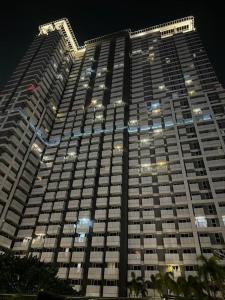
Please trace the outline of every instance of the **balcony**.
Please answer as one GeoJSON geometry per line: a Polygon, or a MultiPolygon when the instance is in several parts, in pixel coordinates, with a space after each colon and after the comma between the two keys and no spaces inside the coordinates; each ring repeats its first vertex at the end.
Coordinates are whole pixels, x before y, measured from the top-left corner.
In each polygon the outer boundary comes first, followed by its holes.
{"type": "Polygon", "coordinates": [[[141,257],[140,253],[136,254],[128,254],[128,264],[133,265],[140,265],[141,263],[141,257]]]}
{"type": "Polygon", "coordinates": [[[108,236],[107,239],[107,246],[110,247],[110,246],[119,247],[120,245],[120,237],[118,236],[108,236]]]}
{"type": "Polygon", "coordinates": [[[41,256],[40,261],[47,263],[49,263],[53,262],[54,254],[53,252],[42,252],[41,256]]]}
{"type": "Polygon", "coordinates": [[[143,198],[142,201],[142,207],[145,208],[150,208],[154,205],[153,200],[152,198],[143,198]]]}
{"type": "Polygon", "coordinates": [[[140,248],[140,239],[136,238],[138,239],[134,239],[130,238],[128,240],[128,248],[131,249],[129,248],[138,249],[140,248]]]}
{"type": "Polygon", "coordinates": [[[85,258],[85,252],[80,252],[81,251],[77,252],[72,252],[72,255],[71,262],[77,263],[81,263],[84,262],[85,258]]]}
{"type": "Polygon", "coordinates": [[[155,218],[155,215],[154,210],[144,210],[143,213],[143,220],[150,220],[155,218]]]}
{"type": "Polygon", "coordinates": [[[181,246],[184,247],[195,247],[195,245],[194,238],[192,237],[182,237],[180,238],[181,244],[181,246]]]}
{"type": "Polygon", "coordinates": [[[103,252],[91,252],[90,255],[90,262],[98,263],[102,263],[103,261],[103,252]]]}
{"type": "Polygon", "coordinates": [[[120,232],[120,222],[108,222],[108,229],[107,227],[108,231],[109,232],[120,232]]]}
{"type": "Polygon", "coordinates": [[[107,262],[111,262],[116,263],[114,262],[119,262],[119,256],[120,256],[118,251],[107,251],[106,254],[105,261],[107,262]]]}
{"type": "Polygon", "coordinates": [[[157,246],[157,239],[155,238],[144,238],[144,248],[147,249],[156,248],[157,246]]]}
{"type": "MultiPolygon", "coordinates": [[[[99,297],[100,295],[100,286],[94,285],[87,285],[86,294],[86,296],[93,297],[99,297]]],[[[107,288],[109,288],[108,286],[107,288]]]]}
{"type": "Polygon", "coordinates": [[[61,237],[60,247],[65,248],[71,248],[73,243],[73,238],[71,237],[63,237],[62,239],[61,237]]]}
{"type": "Polygon", "coordinates": [[[63,268],[59,268],[57,275],[58,278],[63,279],[67,279],[68,273],[68,268],[62,267],[63,268]]]}
{"type": "Polygon", "coordinates": [[[95,213],[95,219],[98,220],[102,220],[106,219],[106,210],[104,209],[98,209],[100,210],[96,210],[95,213]]]}
{"type": "MultiPolygon", "coordinates": [[[[104,286],[103,289],[103,297],[109,297],[111,298],[118,297],[118,286],[104,286]]],[[[105,279],[107,279],[106,277],[105,279]]]]}
{"type": "Polygon", "coordinates": [[[145,253],[144,256],[144,264],[147,265],[151,265],[158,264],[158,255],[155,253],[151,253],[149,254],[145,253]]]}
{"type": "Polygon", "coordinates": [[[164,247],[177,247],[177,238],[173,238],[167,237],[169,238],[163,238],[164,247]]]}
{"type": "Polygon", "coordinates": [[[176,223],[162,223],[162,228],[163,232],[172,232],[176,231],[175,224],[176,223]]]}
{"type": "Polygon", "coordinates": [[[182,223],[180,222],[178,223],[179,231],[192,231],[192,226],[191,222],[186,222],[182,223]]]}
{"type": "Polygon", "coordinates": [[[96,236],[92,237],[92,247],[99,247],[97,246],[103,247],[104,245],[104,237],[102,236],[98,237],[100,236],[94,237],[96,236]]]}
{"type": "Polygon", "coordinates": [[[134,233],[140,234],[140,225],[138,224],[131,224],[133,225],[128,225],[128,234],[136,234],[134,233]]]}
{"type": "Polygon", "coordinates": [[[166,253],[165,256],[165,263],[168,264],[178,264],[179,266],[179,254],[175,253],[166,253]]]}
{"type": "Polygon", "coordinates": [[[183,264],[191,265],[193,264],[197,264],[197,255],[194,253],[183,253],[183,264]]]}
{"type": "Polygon", "coordinates": [[[170,218],[174,217],[174,213],[172,209],[161,209],[161,218],[170,218]]]}
{"type": "Polygon", "coordinates": [[[184,208],[182,209],[178,209],[176,210],[177,214],[177,217],[190,217],[190,213],[188,208],[184,208]]]}
{"type": "Polygon", "coordinates": [[[69,263],[70,261],[71,253],[69,252],[59,252],[58,255],[57,262],[64,263],[69,263]]]}
{"type": "Polygon", "coordinates": [[[210,237],[201,237],[201,235],[199,239],[202,247],[211,247],[212,246],[211,242],[210,237]]]}
{"type": "Polygon", "coordinates": [[[119,269],[117,268],[105,268],[104,271],[104,279],[109,280],[118,280],[119,278],[119,269]]]}
{"type": "Polygon", "coordinates": [[[101,280],[102,273],[102,269],[100,268],[89,268],[88,271],[88,279],[99,280],[101,280]]]}
{"type": "Polygon", "coordinates": [[[69,274],[68,279],[74,279],[74,280],[78,279],[82,279],[83,271],[83,269],[78,267],[77,268],[75,267],[71,267],[69,271],[69,274]]]}
{"type": "Polygon", "coordinates": [[[98,232],[105,232],[105,222],[103,223],[104,222],[100,223],[94,223],[93,228],[93,232],[97,233],[98,232]]]}
{"type": "Polygon", "coordinates": [[[85,247],[87,242],[86,237],[75,237],[74,242],[74,247],[85,247]]]}
{"type": "Polygon", "coordinates": [[[156,231],[156,227],[155,224],[143,224],[143,231],[145,234],[148,233],[152,233],[156,231]]]}

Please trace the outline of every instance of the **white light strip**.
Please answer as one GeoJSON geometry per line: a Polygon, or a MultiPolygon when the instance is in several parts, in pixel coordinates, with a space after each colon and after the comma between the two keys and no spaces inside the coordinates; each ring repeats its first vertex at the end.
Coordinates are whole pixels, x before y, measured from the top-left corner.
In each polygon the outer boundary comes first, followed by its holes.
{"type": "Polygon", "coordinates": [[[44,24],[40,26],[39,27],[39,33],[40,35],[45,34],[47,34],[52,31],[57,30],[61,32],[61,33],[64,37],[67,43],[67,45],[71,52],[74,53],[78,51],[80,49],[82,49],[82,47],[79,47],[79,45],[74,34],[69,22],[67,18],[63,18],[55,21],[44,24]]]}
{"type": "Polygon", "coordinates": [[[194,21],[194,16],[190,16],[185,18],[179,19],[169,22],[154,26],[144,29],[136,31],[130,33],[131,38],[136,38],[147,34],[152,33],[160,32],[162,38],[171,36],[177,33],[193,31],[195,30],[194,21]]]}
{"type": "MultiPolygon", "coordinates": [[[[154,33],[159,32],[162,38],[169,37],[175,34],[183,32],[183,33],[193,31],[195,30],[194,21],[194,16],[190,16],[185,18],[179,19],[169,22],[132,32],[130,29],[121,31],[119,32],[123,32],[127,31],[130,35],[131,38],[135,38],[143,36],[150,33],[154,33]]],[[[61,32],[65,39],[67,43],[68,47],[73,55],[77,53],[85,51],[87,45],[79,46],[79,45],[73,31],[67,18],[63,18],[58,20],[44,24],[39,27],[39,35],[46,34],[52,31],[57,30],[61,32]]],[[[86,42],[86,43],[95,42],[104,38],[108,36],[110,37],[113,33],[108,35],[102,36],[86,42]]]]}

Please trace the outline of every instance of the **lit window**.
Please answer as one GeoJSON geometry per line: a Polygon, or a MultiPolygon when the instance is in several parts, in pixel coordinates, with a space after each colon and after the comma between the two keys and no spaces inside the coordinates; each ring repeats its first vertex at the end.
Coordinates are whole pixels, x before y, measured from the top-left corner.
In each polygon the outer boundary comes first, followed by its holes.
{"type": "Polygon", "coordinates": [[[202,112],[201,108],[194,108],[193,110],[193,114],[196,115],[201,115],[202,113],[202,112]]]}
{"type": "Polygon", "coordinates": [[[98,86],[100,87],[98,88],[105,89],[105,84],[102,84],[98,86]]]}
{"type": "Polygon", "coordinates": [[[72,158],[76,157],[76,152],[72,151],[73,152],[69,152],[68,155],[68,156],[72,158]]]}
{"type": "Polygon", "coordinates": [[[42,149],[37,145],[39,144],[33,143],[32,147],[30,148],[34,151],[40,153],[42,152],[42,149]]]}
{"type": "Polygon", "coordinates": [[[63,81],[63,77],[62,74],[57,74],[57,79],[61,79],[59,80],[63,81]]]}
{"type": "Polygon", "coordinates": [[[80,242],[84,242],[85,237],[85,233],[81,233],[80,232],[78,241],[80,242]]]}
{"type": "Polygon", "coordinates": [[[160,109],[153,109],[152,112],[152,114],[156,115],[162,112],[161,111],[160,109]]]}
{"type": "Polygon", "coordinates": [[[129,123],[129,125],[135,125],[139,122],[136,120],[130,120],[129,123]]]}
{"type": "Polygon", "coordinates": [[[142,50],[138,49],[140,50],[134,50],[133,49],[132,54],[138,54],[142,53],[142,50]]]}
{"type": "Polygon", "coordinates": [[[143,144],[147,144],[151,141],[148,139],[142,139],[139,141],[143,144]]]}
{"type": "Polygon", "coordinates": [[[98,99],[92,99],[91,103],[94,107],[96,105],[98,101],[96,100],[98,99]]]}
{"type": "Polygon", "coordinates": [[[54,62],[53,65],[55,70],[57,70],[58,66],[56,62],[54,62]]]}
{"type": "Polygon", "coordinates": [[[171,62],[170,58],[165,58],[165,61],[167,64],[171,62]]]}
{"type": "Polygon", "coordinates": [[[23,243],[26,244],[30,242],[31,238],[32,237],[26,237],[23,239],[23,243]]]}
{"type": "Polygon", "coordinates": [[[70,61],[70,57],[68,56],[65,57],[65,58],[68,63],[70,61]]]}
{"type": "Polygon", "coordinates": [[[115,145],[114,150],[115,148],[116,152],[120,153],[123,152],[123,146],[121,145],[115,145]]]}
{"type": "Polygon", "coordinates": [[[153,130],[154,134],[159,134],[163,132],[163,130],[161,129],[155,129],[153,130]]]}
{"type": "Polygon", "coordinates": [[[82,218],[80,219],[79,220],[78,226],[79,225],[83,225],[92,226],[92,221],[88,218],[82,218]]]}
{"type": "Polygon", "coordinates": [[[167,165],[167,162],[165,161],[161,161],[157,163],[158,168],[159,167],[163,167],[167,165]]]}
{"type": "Polygon", "coordinates": [[[154,48],[155,47],[151,46],[150,45],[149,50],[153,50],[154,48]]]}
{"type": "Polygon", "coordinates": [[[148,55],[150,61],[154,61],[155,56],[154,52],[149,53],[149,57],[148,55]]]}
{"type": "Polygon", "coordinates": [[[101,115],[96,115],[96,119],[98,120],[102,120],[103,118],[103,116],[101,115]]]}
{"type": "Polygon", "coordinates": [[[101,76],[101,72],[98,72],[97,75],[97,77],[100,77],[101,76]]]}
{"type": "Polygon", "coordinates": [[[57,108],[56,107],[55,105],[52,105],[52,110],[55,112],[57,108]]]}
{"type": "Polygon", "coordinates": [[[141,164],[141,172],[148,172],[152,170],[152,168],[151,164],[141,164]]]}
{"type": "Polygon", "coordinates": [[[165,85],[163,84],[164,85],[160,85],[159,84],[158,89],[162,91],[163,90],[165,90],[165,85]]]}
{"type": "Polygon", "coordinates": [[[43,239],[46,234],[44,233],[37,233],[35,234],[39,239],[43,239]]]}
{"type": "Polygon", "coordinates": [[[83,84],[83,87],[86,88],[88,87],[88,84],[83,84]]]}
{"type": "Polygon", "coordinates": [[[225,226],[225,216],[222,216],[222,219],[225,226]]]}
{"type": "Polygon", "coordinates": [[[186,81],[185,79],[185,84],[187,85],[191,85],[193,83],[191,79],[187,79],[186,81]]]}
{"type": "Polygon", "coordinates": [[[123,103],[122,99],[117,99],[119,100],[114,101],[114,105],[124,105],[124,101],[123,103]]]}
{"type": "Polygon", "coordinates": [[[158,40],[157,39],[153,39],[153,41],[155,44],[158,40]]]}
{"type": "Polygon", "coordinates": [[[104,106],[101,104],[97,104],[96,107],[98,108],[102,108],[104,106]]]}
{"type": "Polygon", "coordinates": [[[107,263],[107,267],[108,269],[112,269],[116,268],[116,264],[112,262],[108,262],[110,263],[107,263]]]}
{"type": "Polygon", "coordinates": [[[189,96],[191,96],[195,95],[195,90],[189,90],[188,92],[189,96]]]}
{"type": "Polygon", "coordinates": [[[197,227],[202,228],[206,228],[207,226],[207,222],[206,217],[202,216],[199,216],[195,217],[195,223],[197,227]]]}

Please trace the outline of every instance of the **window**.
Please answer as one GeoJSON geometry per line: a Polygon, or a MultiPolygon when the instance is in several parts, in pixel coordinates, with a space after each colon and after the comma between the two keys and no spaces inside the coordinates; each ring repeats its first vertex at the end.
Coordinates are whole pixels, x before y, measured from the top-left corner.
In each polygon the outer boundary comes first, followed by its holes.
{"type": "Polygon", "coordinates": [[[223,223],[225,226],[225,216],[222,216],[223,223]]]}
{"type": "Polygon", "coordinates": [[[195,223],[198,228],[206,228],[207,226],[207,221],[205,217],[203,216],[198,216],[196,217],[195,218],[195,223]]]}

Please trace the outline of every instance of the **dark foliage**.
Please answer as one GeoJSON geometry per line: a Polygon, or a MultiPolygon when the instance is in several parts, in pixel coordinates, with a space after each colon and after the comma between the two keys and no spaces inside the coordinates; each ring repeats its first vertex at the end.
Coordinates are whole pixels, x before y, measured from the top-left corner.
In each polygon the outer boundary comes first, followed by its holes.
{"type": "Polygon", "coordinates": [[[26,256],[22,258],[15,256],[10,252],[6,252],[0,256],[0,293],[31,294],[37,294],[41,291],[45,291],[54,293],[58,294],[69,295],[77,295],[78,293],[74,291],[67,281],[57,278],[58,268],[52,264],[40,262],[37,258],[29,256],[29,257],[26,256]]]}

